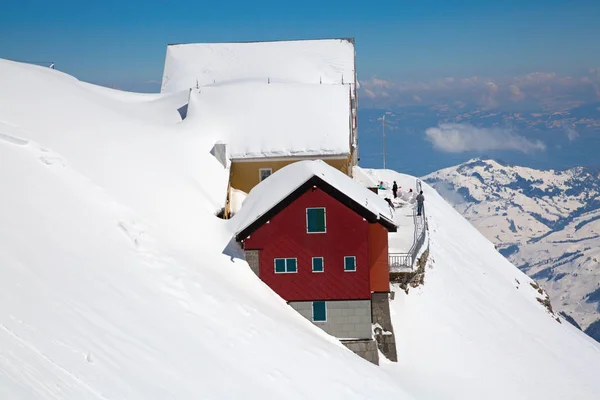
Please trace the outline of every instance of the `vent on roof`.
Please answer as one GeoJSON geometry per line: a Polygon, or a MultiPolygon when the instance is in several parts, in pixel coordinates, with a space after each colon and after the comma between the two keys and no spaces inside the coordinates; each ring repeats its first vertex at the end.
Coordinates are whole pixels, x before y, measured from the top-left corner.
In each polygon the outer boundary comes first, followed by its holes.
{"type": "Polygon", "coordinates": [[[182,120],[183,120],[186,118],[188,109],[188,104],[185,104],[177,110],[179,113],[182,120]]]}
{"type": "Polygon", "coordinates": [[[227,156],[227,147],[226,143],[218,142],[213,147],[210,152],[224,168],[227,168],[228,157],[227,156]]]}

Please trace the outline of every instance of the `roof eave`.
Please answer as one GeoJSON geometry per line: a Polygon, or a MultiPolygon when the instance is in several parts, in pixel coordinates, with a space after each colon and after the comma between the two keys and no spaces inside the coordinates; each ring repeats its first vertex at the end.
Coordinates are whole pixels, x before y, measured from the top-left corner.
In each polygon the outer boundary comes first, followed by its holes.
{"type": "Polygon", "coordinates": [[[388,230],[388,232],[397,232],[397,225],[391,220],[387,217],[383,215],[382,216],[380,213],[378,222],[388,230]]]}
{"type": "Polygon", "coordinates": [[[242,41],[220,42],[211,42],[195,43],[191,42],[185,43],[170,43],[166,46],[174,46],[196,44],[233,44],[256,43],[261,43],[284,42],[288,42],[311,41],[318,41],[339,40],[346,41],[354,45],[355,43],[355,37],[329,37],[327,38],[312,38],[290,39],[277,39],[273,40],[253,41],[242,41]]]}
{"type": "Polygon", "coordinates": [[[258,156],[248,157],[242,157],[233,155],[228,158],[233,162],[255,162],[267,160],[271,161],[284,160],[307,160],[320,159],[324,160],[333,159],[343,159],[349,157],[351,153],[349,152],[345,152],[341,153],[321,154],[309,154],[273,155],[258,156]]]}

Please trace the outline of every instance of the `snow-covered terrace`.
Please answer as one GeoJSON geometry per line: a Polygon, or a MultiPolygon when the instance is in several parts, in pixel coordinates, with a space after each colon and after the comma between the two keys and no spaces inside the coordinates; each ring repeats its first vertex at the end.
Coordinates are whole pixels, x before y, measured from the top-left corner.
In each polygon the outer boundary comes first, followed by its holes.
{"type": "Polygon", "coordinates": [[[306,40],[234,43],[174,44],[167,47],[161,93],[168,93],[219,83],[241,81],[252,81],[278,83],[325,84],[355,84],[355,57],[353,39],[324,39],[322,40],[306,40]]]}
{"type": "Polygon", "coordinates": [[[191,90],[186,122],[193,125],[203,136],[227,143],[229,159],[248,159],[266,157],[301,156],[349,156],[351,149],[351,116],[349,87],[344,85],[270,84],[263,82],[241,82],[236,83],[212,85],[191,90]]]}
{"type": "MultiPolygon", "coordinates": [[[[379,189],[378,193],[381,198],[387,198],[391,200],[394,206],[393,220],[397,227],[397,231],[388,233],[388,250],[392,260],[395,254],[397,256],[408,254],[415,242],[415,231],[419,232],[425,226],[418,224],[423,222],[422,218],[415,221],[414,212],[416,205],[416,180],[412,177],[407,176],[390,170],[379,170],[365,169],[358,167],[354,167],[353,171],[354,179],[365,187],[378,187],[381,181],[384,183],[384,189],[379,189]],[[392,185],[395,180],[399,186],[398,197],[394,199],[392,189],[392,185]]],[[[404,269],[390,265],[391,270],[398,272],[404,269]]]]}

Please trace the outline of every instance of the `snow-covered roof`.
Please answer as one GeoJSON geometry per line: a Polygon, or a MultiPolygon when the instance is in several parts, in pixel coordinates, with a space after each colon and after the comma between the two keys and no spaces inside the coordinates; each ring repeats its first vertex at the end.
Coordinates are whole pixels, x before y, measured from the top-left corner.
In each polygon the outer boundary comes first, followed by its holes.
{"type": "Polygon", "coordinates": [[[337,191],[335,192],[353,201],[357,208],[355,211],[368,214],[392,231],[395,227],[393,220],[393,211],[385,200],[359,184],[343,173],[320,160],[307,160],[291,164],[277,171],[252,189],[246,198],[240,211],[233,217],[232,222],[235,226],[237,240],[244,239],[249,233],[249,228],[270,212],[273,208],[296,193],[300,195],[296,190],[301,189],[303,185],[315,178],[315,185],[325,184],[337,191]]]}
{"type": "Polygon", "coordinates": [[[365,170],[364,170],[358,166],[353,166],[352,175],[354,180],[358,183],[366,187],[374,188],[379,186],[379,182],[375,180],[372,176],[368,175],[365,170]]]}
{"type": "Polygon", "coordinates": [[[186,119],[203,135],[210,136],[227,143],[230,159],[293,156],[346,156],[350,154],[351,117],[349,91],[348,86],[340,85],[272,84],[253,82],[231,84],[214,85],[192,90],[186,119]]]}
{"type": "Polygon", "coordinates": [[[174,92],[198,86],[235,81],[252,81],[290,83],[321,84],[338,84],[345,83],[355,85],[355,57],[353,39],[324,39],[322,40],[306,40],[238,43],[175,44],[167,46],[166,57],[161,92],[174,92]]]}

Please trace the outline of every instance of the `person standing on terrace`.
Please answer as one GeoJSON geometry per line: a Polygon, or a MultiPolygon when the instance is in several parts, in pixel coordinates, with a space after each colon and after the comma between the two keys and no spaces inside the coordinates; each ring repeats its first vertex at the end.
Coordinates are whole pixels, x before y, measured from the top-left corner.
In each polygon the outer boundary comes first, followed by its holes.
{"type": "Polygon", "coordinates": [[[423,191],[420,191],[419,196],[418,194],[416,198],[417,202],[417,215],[420,216],[422,215],[424,200],[424,198],[423,191]]]}

